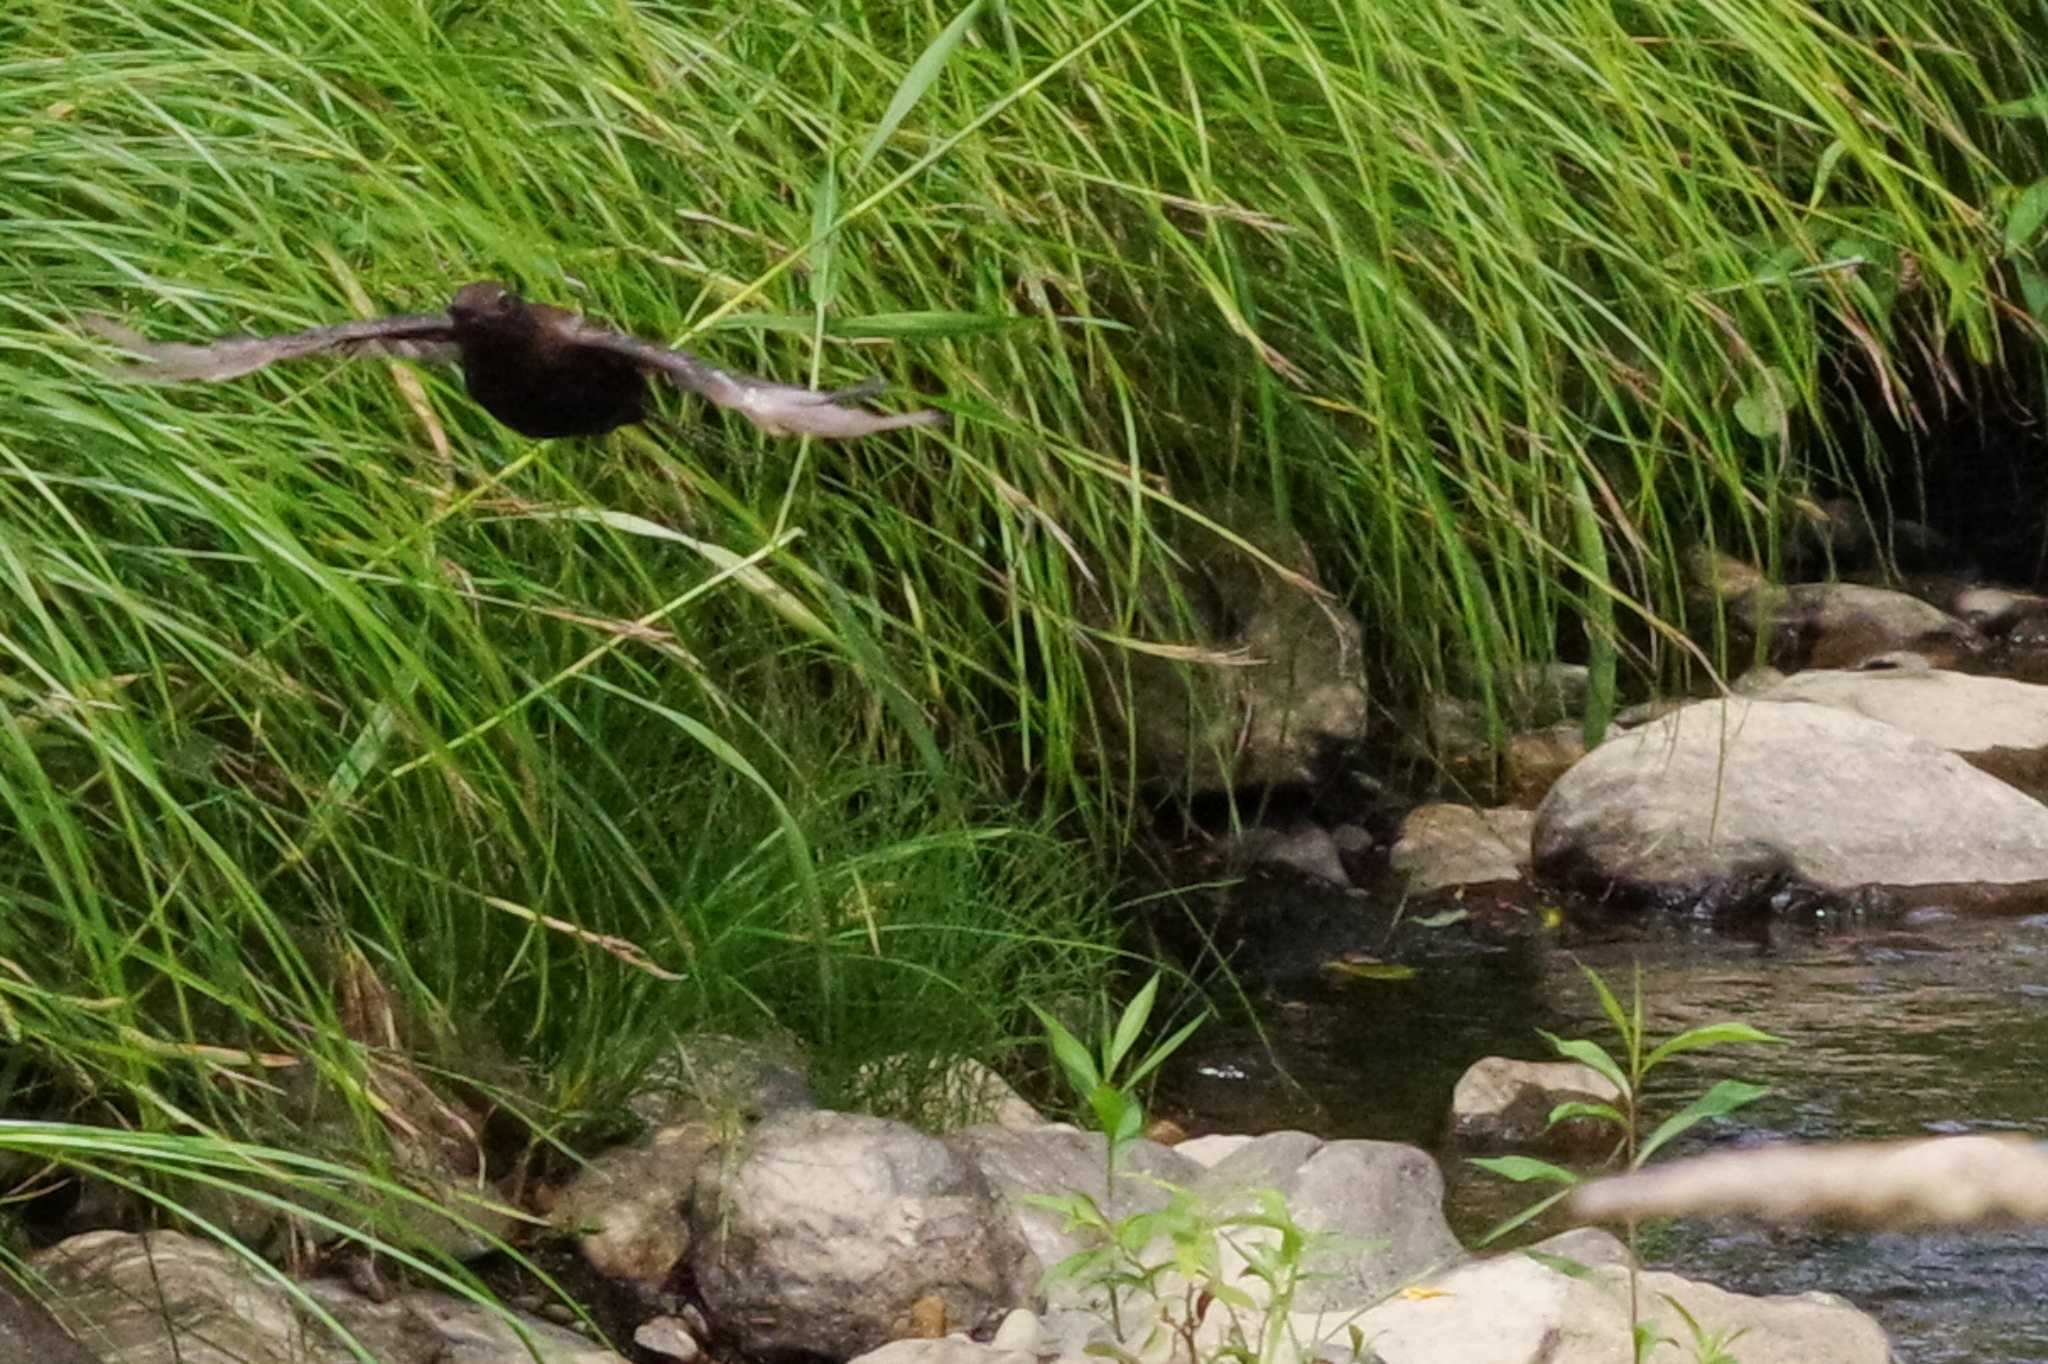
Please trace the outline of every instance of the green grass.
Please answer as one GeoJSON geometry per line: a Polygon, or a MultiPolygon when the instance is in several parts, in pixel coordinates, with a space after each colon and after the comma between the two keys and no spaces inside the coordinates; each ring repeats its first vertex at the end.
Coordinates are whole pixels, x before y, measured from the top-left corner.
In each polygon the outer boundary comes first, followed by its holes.
{"type": "Polygon", "coordinates": [[[534,1073],[542,1119],[600,1108],[674,1030],[794,1028],[837,1074],[891,1049],[1000,1053],[1028,996],[1086,987],[1113,939],[1096,855],[1055,828],[1114,842],[1132,793],[1084,697],[1090,659],[1181,636],[1143,611],[1185,507],[1250,495],[1312,535],[1332,585],[1367,621],[1380,697],[1393,705],[1556,652],[1561,632],[1591,630],[1633,686],[1679,671],[1682,604],[1675,549],[1697,538],[1769,558],[1775,523],[1845,448],[1815,423],[1827,358],[1852,353],[1895,377],[1923,344],[1994,362],[2025,333],[2045,116],[1991,110],[2046,89],[2037,7],[1980,0],[1377,3],[1026,0],[957,7],[532,3],[509,10],[438,0],[292,4],[15,0],[0,31],[0,1026],[57,1094],[97,1096],[92,1119],[260,1137],[268,1109],[253,1051],[290,1057],[360,1095],[365,1041],[343,1028],[334,962],[360,953],[446,1055],[494,1047],[534,1073]],[[73,319],[100,309],[173,339],[439,306],[457,282],[489,275],[755,371],[837,385],[878,373],[955,411],[953,433],[814,447],[765,442],[713,413],[684,412],[687,434],[532,445],[489,423],[445,376],[370,364],[290,366],[221,387],[131,391],[96,382],[73,319]]]}

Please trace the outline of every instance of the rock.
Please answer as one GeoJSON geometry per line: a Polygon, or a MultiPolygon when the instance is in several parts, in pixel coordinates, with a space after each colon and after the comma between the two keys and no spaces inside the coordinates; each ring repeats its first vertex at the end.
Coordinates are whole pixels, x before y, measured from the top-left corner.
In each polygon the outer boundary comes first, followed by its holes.
{"type": "Polygon", "coordinates": [[[73,1338],[43,1303],[27,1294],[7,1277],[0,1275],[0,1359],[37,1362],[41,1364],[102,1364],[73,1338]]]}
{"type": "Polygon", "coordinates": [[[1887,723],[1958,754],[1976,766],[2038,797],[2048,790],[2048,685],[1923,668],[1885,671],[1810,671],[1793,676],[1761,694],[1758,699],[1826,705],[1887,723]]]}
{"type": "Polygon", "coordinates": [[[1288,873],[1337,885],[1348,885],[1349,881],[1337,844],[1330,831],[1309,821],[1301,821],[1282,829],[1255,827],[1247,829],[1234,840],[1233,861],[1288,873]]]}
{"type": "Polygon", "coordinates": [[[702,1355],[702,1348],[694,1335],[679,1317],[659,1316],[644,1321],[635,1330],[634,1343],[642,1349],[675,1361],[679,1364],[691,1364],[702,1355]]]}
{"type": "Polygon", "coordinates": [[[702,1165],[689,1201],[690,1268],[713,1323],[742,1353],[769,1358],[819,1354],[845,1359],[906,1333],[913,1303],[929,1294],[943,1298],[949,1320],[969,1322],[1031,1301],[1038,1271],[1027,1245],[979,1168],[946,1143],[892,1120],[820,1111],[771,1117],[754,1130],[743,1154],[702,1165]]]}
{"type": "MultiPolygon", "coordinates": [[[[1381,1303],[1351,1322],[1382,1364],[1607,1364],[1635,1357],[1631,1345],[1627,1252],[1611,1235],[1581,1230],[1539,1244],[1534,1250],[1571,1259],[1588,1268],[1584,1277],[1558,1272],[1519,1252],[1467,1263],[1427,1282],[1422,1292],[1381,1303]]],[[[1890,1343],[1875,1321],[1833,1295],[1818,1293],[1778,1297],[1748,1297],[1664,1272],[1641,1272],[1634,1293],[1644,1320],[1677,1346],[1655,1357],[1691,1358],[1692,1334],[1665,1295],[1681,1304],[1706,1334],[1726,1341],[1740,1331],[1732,1349],[1744,1364],[1890,1364],[1890,1343]]],[[[1333,1330],[1328,1315],[1321,1319],[1296,1317],[1309,1340],[1333,1330]]]]}
{"type": "MultiPolygon", "coordinates": [[[[975,1164],[999,1194],[1014,1224],[1041,1266],[1052,1267],[1089,1245],[1082,1236],[1066,1229],[1063,1215],[1024,1201],[1035,1196],[1060,1197],[1078,1193],[1094,1198],[1114,1222],[1138,1212],[1164,1208],[1171,1196],[1166,1186],[1191,1187],[1203,1169],[1176,1150],[1143,1140],[1131,1144],[1111,1197],[1105,1176],[1106,1141],[1102,1134],[1055,1124],[1029,1130],[1010,1130],[987,1125],[965,1129],[945,1139],[964,1157],[975,1164]]],[[[1047,1284],[1048,1297],[1057,1307],[1094,1308],[1098,1298],[1071,1283],[1047,1284]]]]}
{"type": "Polygon", "coordinates": [[[1521,880],[1526,874],[1535,815],[1532,811],[1509,809],[1482,811],[1452,803],[1420,806],[1405,819],[1391,856],[1393,869],[1407,876],[1410,890],[1416,894],[1447,887],[1521,880]]]}
{"type": "Polygon", "coordinates": [[[1212,1134],[1187,1140],[1174,1148],[1177,1153],[1193,1161],[1204,1169],[1210,1168],[1254,1140],[1253,1136],[1241,1134],[1212,1134]]]}
{"type": "Polygon", "coordinates": [[[1045,1334],[1036,1315],[1027,1309],[1013,1309],[1004,1317],[988,1343],[995,1350],[1017,1350],[1036,1355],[1045,1334]]]}
{"type": "MultiPolygon", "coordinates": [[[[1282,573],[1205,530],[1181,549],[1183,568],[1173,594],[1185,614],[1162,591],[1149,612],[1161,637],[1204,651],[1204,658],[1186,661],[1134,650],[1118,651],[1095,672],[1094,685],[1106,730],[1129,726],[1140,777],[1180,794],[1191,795],[1314,782],[1324,774],[1333,755],[1365,736],[1368,714],[1362,674],[1362,633],[1357,620],[1322,593],[1307,541],[1246,504],[1213,510],[1211,515],[1281,567],[1282,573]]],[[[1104,750],[1105,761],[1116,760],[1123,746],[1113,741],[1104,750]]]]}
{"type": "MultiPolygon", "coordinates": [[[[383,1303],[371,1302],[340,1281],[325,1279],[309,1281],[304,1288],[353,1334],[381,1364],[625,1364],[620,1356],[568,1329],[521,1315],[517,1331],[506,1318],[469,1300],[426,1291],[409,1292],[383,1303]],[[531,1352],[520,1332],[533,1342],[531,1352]]],[[[338,1349],[318,1357],[318,1364],[355,1364],[355,1356],[338,1349]]],[[[293,1355],[293,1364],[302,1364],[300,1356],[293,1355]]],[[[180,1364],[193,1364],[188,1355],[180,1364]]]]}
{"type": "Polygon", "coordinates": [[[1904,593],[1848,583],[1801,584],[1757,593],[1738,602],[1735,615],[1744,626],[1768,636],[1770,660],[1788,671],[1809,668],[1852,668],[1874,657],[1897,651],[1915,652],[1943,662],[1954,662],[1981,652],[1986,641],[1968,625],[1929,604],[1904,593]]]}
{"type": "Polygon", "coordinates": [[[1588,752],[1582,725],[1576,721],[1537,730],[1521,732],[1511,736],[1503,756],[1504,796],[1507,804],[1516,808],[1533,810],[1556,781],[1588,752]]]}
{"type": "Polygon", "coordinates": [[[2048,617],[2048,597],[1983,585],[1971,585],[1956,591],[1945,607],[1948,611],[1988,636],[1999,637],[2007,634],[2022,621],[2048,617]]]}
{"type": "Polygon", "coordinates": [[[1448,1128],[1451,1143],[1468,1150],[1532,1150],[1560,1156],[1594,1153],[1614,1144],[1614,1129],[1591,1119],[1575,1118],[1553,1127],[1548,1116],[1558,1105],[1569,1102],[1616,1103],[1621,1096],[1611,1081],[1587,1065],[1570,1061],[1536,1062],[1486,1056],[1468,1068],[1456,1084],[1451,1102],[1448,1128]]]}
{"type": "MultiPolygon", "coordinates": [[[[91,1343],[104,1364],[353,1364],[357,1357],[296,1304],[285,1287],[216,1244],[167,1230],[141,1235],[108,1231],[76,1236],[30,1258],[57,1296],[56,1307],[72,1330],[91,1343]]],[[[531,1352],[504,1318],[465,1300],[414,1291],[377,1304],[338,1280],[319,1279],[301,1285],[305,1293],[335,1317],[382,1364],[624,1364],[617,1355],[567,1331],[528,1318],[520,1321],[535,1349],[531,1352]]]]}
{"type": "Polygon", "coordinates": [[[1503,680],[1503,688],[1510,712],[1522,725],[1545,726],[1583,716],[1589,696],[1591,671],[1586,665],[1552,661],[1527,664],[1509,673],[1503,680]]]}
{"type": "Polygon", "coordinates": [[[680,1039],[673,1050],[646,1071],[640,1091],[627,1100],[632,1112],[651,1127],[665,1127],[693,1121],[758,1121],[775,1113],[815,1109],[806,1062],[794,1042],[748,1040],[717,1034],[695,1034],[680,1039]]]}
{"type": "Polygon", "coordinates": [[[659,1289],[688,1249],[688,1232],[681,1210],[701,1163],[716,1150],[718,1135],[709,1123],[689,1123],[657,1129],[637,1144],[604,1151],[581,1168],[559,1194],[551,1211],[552,1224],[575,1239],[590,1266],[608,1277],[630,1281],[645,1288],[659,1289]]]}
{"type": "MultiPolygon", "coordinates": [[[[1308,1232],[1328,1235],[1335,1244],[1309,1251],[1304,1259],[1305,1281],[1296,1288],[1296,1306],[1306,1310],[1341,1308],[1370,1302],[1414,1278],[1462,1257],[1463,1251],[1441,1212],[1444,1187],[1440,1169],[1426,1152],[1400,1143],[1359,1140],[1325,1141],[1302,1132],[1272,1132],[1253,1139],[1208,1169],[1193,1186],[1195,1193],[1213,1208],[1250,1208],[1246,1194],[1269,1189],[1281,1195],[1295,1221],[1308,1232]]],[[[1277,1234],[1260,1229],[1239,1229],[1230,1238],[1240,1247],[1277,1243],[1277,1234]]]]}
{"type": "Polygon", "coordinates": [[[2048,809],[1961,759],[1891,725],[1825,706],[1727,699],[1696,704],[1603,744],[1562,778],[1538,811],[1533,843],[1537,869],[1547,877],[1661,902],[1694,903],[1725,887],[1730,908],[1760,909],[1788,885],[1835,895],[1870,887],[1988,907],[2018,901],[2048,886],[2048,809]]]}

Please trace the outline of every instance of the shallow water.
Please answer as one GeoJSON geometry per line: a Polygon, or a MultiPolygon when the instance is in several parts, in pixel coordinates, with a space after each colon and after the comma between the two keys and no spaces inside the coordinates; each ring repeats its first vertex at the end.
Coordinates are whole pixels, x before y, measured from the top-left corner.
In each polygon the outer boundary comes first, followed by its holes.
{"type": "MultiPolygon", "coordinates": [[[[1933,916],[1880,930],[1783,932],[1767,945],[1701,933],[1500,954],[1403,982],[1360,982],[1342,990],[1315,985],[1260,1001],[1271,1054],[1250,1028],[1212,1027],[1177,1068],[1168,1097],[1203,1131],[1302,1127],[1324,1135],[1406,1140],[1435,1148],[1452,1085],[1468,1063],[1486,1053],[1550,1059],[1535,1029],[1614,1042],[1575,960],[1600,970],[1624,997],[1634,964],[1641,965],[1650,1033],[1660,1037],[1703,1022],[1739,1018],[1786,1038],[1786,1046],[1745,1046],[1683,1059],[1652,1082],[1652,1121],[1729,1075],[1772,1086],[1771,1096],[1733,1116],[1695,1129],[1673,1153],[1762,1139],[1849,1140],[2013,1129],[2048,1135],[2048,918],[1985,922],[1933,916]]],[[[1753,1294],[1830,1289],[1874,1314],[1892,1334],[1903,1361],[2048,1361],[2048,1228],[1963,1234],[1780,1230],[1734,1220],[1660,1227],[1643,1245],[1648,1261],[1753,1294]]],[[[1451,1222],[1468,1241],[1532,1195],[1447,1158],[1451,1222]]]]}

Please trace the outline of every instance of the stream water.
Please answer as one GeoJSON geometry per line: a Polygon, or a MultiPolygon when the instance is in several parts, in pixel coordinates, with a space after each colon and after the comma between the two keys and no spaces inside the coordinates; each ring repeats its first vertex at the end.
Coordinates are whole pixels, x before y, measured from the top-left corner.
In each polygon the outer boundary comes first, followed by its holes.
{"type": "MultiPolygon", "coordinates": [[[[1697,1128],[1672,1154],[1761,1139],[1853,1140],[1978,1131],[2048,1132],[2048,917],[1983,922],[1932,915],[1879,930],[1778,932],[1767,944],[1698,932],[1519,949],[1423,971],[1413,980],[1306,986],[1261,997],[1259,1027],[1213,1025],[1189,1045],[1166,1096],[1201,1130],[1307,1129],[1323,1135],[1412,1141],[1438,1151],[1446,1172],[1451,1223],[1467,1241],[1535,1197],[1442,1153],[1438,1141],[1452,1085],[1468,1063],[1487,1053],[1552,1059],[1536,1029],[1615,1044],[1577,962],[1598,969],[1624,997],[1638,963],[1653,1037],[1717,1019],[1742,1019],[1785,1038],[1784,1046],[1746,1046],[1679,1059],[1651,1082],[1652,1122],[1727,1075],[1771,1085],[1770,1096],[1738,1114],[1697,1128]]],[[[1931,1364],[1952,1361],[2048,1361],[2048,1228],[1916,1234],[1773,1228],[1732,1220],[1657,1227],[1643,1243],[1647,1261],[1749,1293],[1833,1290],[1875,1315],[1893,1335],[1899,1359],[1931,1364]]]]}

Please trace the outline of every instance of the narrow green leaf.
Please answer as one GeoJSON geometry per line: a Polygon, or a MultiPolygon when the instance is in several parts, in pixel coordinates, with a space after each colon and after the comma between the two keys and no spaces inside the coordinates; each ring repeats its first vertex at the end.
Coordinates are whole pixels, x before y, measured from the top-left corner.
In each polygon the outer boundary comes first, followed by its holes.
{"type": "Polygon", "coordinates": [[[1526,1248],[1521,1254],[1553,1271],[1575,1279],[1590,1280],[1595,1272],[1593,1268],[1573,1258],[1526,1248]]]}
{"type": "Polygon", "coordinates": [[[1611,1104],[1579,1101],[1558,1104],[1549,1114],[1548,1123],[1552,1126],[1576,1118],[1593,1118],[1625,1128],[1628,1122],[1623,1113],[1611,1104]]]}
{"type": "Polygon", "coordinates": [[[1807,204],[1809,212],[1817,208],[1824,196],[1836,164],[1847,148],[1847,144],[1838,137],[1823,152],[1817,163],[1812,186],[1807,204]]]}
{"type": "Polygon", "coordinates": [[[1590,1066],[1612,1082],[1621,1094],[1626,1095],[1631,1092],[1631,1086],[1626,1076],[1612,1056],[1596,1043],[1585,1039],[1563,1039],[1539,1029],[1538,1031],[1560,1055],[1590,1066]]]}
{"type": "Polygon", "coordinates": [[[1541,1159],[1522,1155],[1471,1158],[1469,1163],[1515,1182],[1552,1182],[1575,1185],[1581,1181],[1577,1173],[1541,1159]]]}
{"type": "Polygon", "coordinates": [[[1160,976],[1155,972],[1124,1007],[1103,1060],[1102,1070],[1105,1077],[1113,1077],[1130,1049],[1134,1045],[1148,1020],[1159,990],[1160,976]]]}
{"type": "Polygon", "coordinates": [[[2022,300],[2030,316],[2043,326],[2048,326],[2048,273],[2026,261],[2020,261],[2017,267],[2022,300]]]}
{"type": "Polygon", "coordinates": [[[1786,1039],[1763,1031],[1747,1024],[1732,1021],[1699,1026],[1676,1035],[1653,1049],[1646,1060],[1646,1068],[1653,1068],[1665,1059],[1685,1052],[1718,1045],[1740,1043],[1784,1043],[1786,1039]]]}
{"type": "Polygon", "coordinates": [[[982,6],[983,0],[973,1],[930,42],[908,70],[858,157],[854,171],[856,176],[866,169],[938,77],[946,62],[964,39],[982,6]]]}
{"type": "Polygon", "coordinates": [[[1661,1123],[1639,1149],[1635,1163],[1639,1167],[1650,1159],[1664,1144],[1705,1119],[1725,1115],[1764,1097],[1769,1092],[1768,1088],[1736,1080],[1723,1080],[1711,1087],[1706,1093],[1661,1123]]]}
{"type": "Polygon", "coordinates": [[[1146,1078],[1181,1047],[1210,1016],[1205,1012],[1181,1027],[1164,1042],[1157,1045],[1149,1051],[1139,1065],[1123,1082],[1128,1086],[1135,1086],[1146,1078]]]}
{"type": "Polygon", "coordinates": [[[2048,177],[2036,181],[2019,195],[2006,221],[2004,250],[2007,255],[2014,255],[2030,247],[2048,219],[2048,177]]]}
{"type": "Polygon", "coordinates": [[[1495,1225],[1478,1238],[1476,1246],[1482,1248],[1539,1216],[1571,1193],[1571,1188],[1562,1188],[1495,1225]]]}
{"type": "Polygon", "coordinates": [[[1602,1011],[1625,1041],[1631,1031],[1628,1019],[1619,1002],[1605,981],[1598,972],[1581,963],[1580,969],[1593,988],[1602,1011]]]}
{"type": "Polygon", "coordinates": [[[1038,1017],[1047,1037],[1047,1044],[1076,1097],[1087,1103],[1101,1084],[1101,1077],[1087,1048],[1058,1020],[1038,1005],[1030,1004],[1031,1011],[1038,1017]]]}

